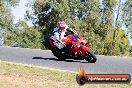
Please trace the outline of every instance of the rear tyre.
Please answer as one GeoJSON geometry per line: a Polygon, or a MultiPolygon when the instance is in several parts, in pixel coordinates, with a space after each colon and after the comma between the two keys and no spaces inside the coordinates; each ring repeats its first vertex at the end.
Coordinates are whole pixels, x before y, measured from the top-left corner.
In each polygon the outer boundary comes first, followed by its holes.
{"type": "Polygon", "coordinates": [[[55,56],[57,57],[59,61],[64,61],[66,59],[62,56],[55,56]]]}
{"type": "Polygon", "coordinates": [[[53,55],[57,57],[58,59],[58,60],[62,61],[66,59],[65,58],[64,54],[61,54],[63,53],[56,49],[52,50],[54,49],[50,50],[52,51],[53,55]]]}
{"type": "Polygon", "coordinates": [[[87,51],[85,56],[85,60],[91,63],[95,63],[97,60],[96,56],[91,52],[93,51],[87,51]]]}

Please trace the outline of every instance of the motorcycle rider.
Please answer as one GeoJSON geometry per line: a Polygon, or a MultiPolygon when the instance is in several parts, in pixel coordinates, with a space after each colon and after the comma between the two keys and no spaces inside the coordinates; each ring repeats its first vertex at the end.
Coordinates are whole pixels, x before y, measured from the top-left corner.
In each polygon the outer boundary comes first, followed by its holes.
{"type": "Polygon", "coordinates": [[[62,20],[57,22],[57,27],[54,28],[53,33],[52,39],[55,41],[54,43],[58,49],[62,49],[60,50],[65,49],[63,48],[67,46],[62,42],[63,37],[64,38],[65,38],[66,32],[69,31],[75,34],[77,32],[71,28],[69,28],[65,22],[65,21],[62,20]]]}

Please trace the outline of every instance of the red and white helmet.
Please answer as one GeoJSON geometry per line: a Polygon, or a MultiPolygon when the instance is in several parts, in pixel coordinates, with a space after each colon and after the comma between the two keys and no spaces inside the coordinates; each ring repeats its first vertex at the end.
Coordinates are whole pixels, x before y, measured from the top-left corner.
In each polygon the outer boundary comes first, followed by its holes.
{"type": "Polygon", "coordinates": [[[63,21],[59,21],[57,24],[57,26],[58,28],[63,30],[64,29],[67,27],[66,23],[63,21]]]}

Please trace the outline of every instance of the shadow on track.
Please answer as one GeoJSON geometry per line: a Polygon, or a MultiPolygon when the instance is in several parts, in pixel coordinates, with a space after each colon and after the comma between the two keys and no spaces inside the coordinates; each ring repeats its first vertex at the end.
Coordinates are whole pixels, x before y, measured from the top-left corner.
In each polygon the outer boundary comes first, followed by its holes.
{"type": "MultiPolygon", "coordinates": [[[[38,57],[34,57],[31,59],[37,59],[48,60],[59,61],[61,61],[56,58],[50,58],[38,57]]],[[[77,62],[84,63],[89,63],[85,61],[85,62],[83,60],[83,62],[79,60],[65,59],[67,60],[63,60],[63,61],[68,62],[77,62]]]]}
{"type": "Polygon", "coordinates": [[[52,60],[59,61],[55,58],[48,58],[38,57],[34,57],[31,59],[39,59],[48,60],[52,60]]]}

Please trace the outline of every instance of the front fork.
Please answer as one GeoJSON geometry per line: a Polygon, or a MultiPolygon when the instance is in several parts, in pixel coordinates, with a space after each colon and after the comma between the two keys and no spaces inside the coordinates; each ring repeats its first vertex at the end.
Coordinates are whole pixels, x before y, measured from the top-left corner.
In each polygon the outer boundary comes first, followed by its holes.
{"type": "Polygon", "coordinates": [[[85,53],[90,49],[84,45],[82,46],[82,50],[81,50],[83,55],[87,54],[85,53]]]}
{"type": "Polygon", "coordinates": [[[79,49],[78,47],[74,46],[73,50],[74,54],[75,59],[76,58],[81,57],[83,57],[87,54],[85,53],[89,50],[85,45],[81,45],[83,46],[79,49]]]}

